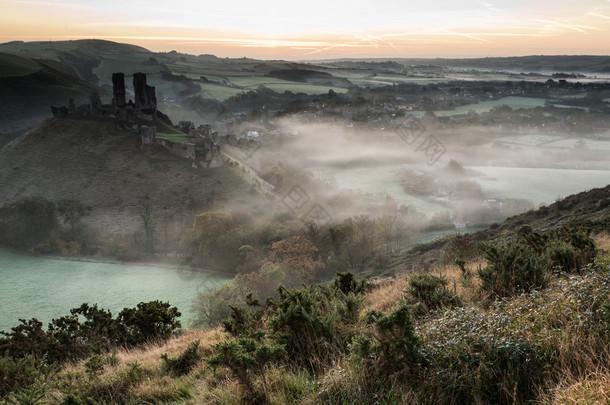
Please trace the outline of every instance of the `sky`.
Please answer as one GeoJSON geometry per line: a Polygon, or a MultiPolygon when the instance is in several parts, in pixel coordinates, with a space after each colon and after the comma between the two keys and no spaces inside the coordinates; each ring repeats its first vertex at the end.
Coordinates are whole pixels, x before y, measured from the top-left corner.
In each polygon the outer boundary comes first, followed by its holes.
{"type": "Polygon", "coordinates": [[[610,55],[610,0],[582,1],[550,0],[464,0],[392,0],[347,1],[335,0],[259,0],[162,0],[133,1],[117,0],[0,0],[0,42],[95,38],[135,44],[154,51],[176,51],[194,54],[212,54],[222,57],[245,57],[299,60],[335,58],[392,57],[466,57],[577,54],[610,55]]]}

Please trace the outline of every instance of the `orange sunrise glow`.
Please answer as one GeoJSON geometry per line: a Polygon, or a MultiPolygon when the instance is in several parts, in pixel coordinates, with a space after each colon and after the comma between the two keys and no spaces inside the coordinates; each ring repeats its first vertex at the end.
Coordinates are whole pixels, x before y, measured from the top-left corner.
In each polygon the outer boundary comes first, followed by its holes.
{"type": "Polygon", "coordinates": [[[314,59],[348,57],[441,57],[498,56],[540,54],[610,54],[610,1],[478,1],[394,2],[390,1],[339,3],[325,2],[318,0],[298,3],[282,1],[251,2],[149,1],[120,2],[115,0],[94,3],[81,0],[3,0],[2,5],[0,41],[64,40],[69,39],[94,38],[137,44],[154,51],[177,51],[196,54],[209,53],[224,57],[244,57],[299,59],[314,59]]]}

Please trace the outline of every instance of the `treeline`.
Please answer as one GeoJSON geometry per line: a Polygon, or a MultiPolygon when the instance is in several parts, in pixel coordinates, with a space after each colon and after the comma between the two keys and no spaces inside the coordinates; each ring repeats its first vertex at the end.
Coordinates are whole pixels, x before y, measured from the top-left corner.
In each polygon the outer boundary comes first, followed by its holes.
{"type": "Polygon", "coordinates": [[[82,222],[82,218],[89,214],[92,209],[76,199],[66,198],[53,202],[41,197],[28,197],[3,205],[0,209],[0,243],[19,248],[28,249],[36,253],[85,254],[91,254],[96,251],[98,238],[96,231],[82,222]]]}
{"type": "Polygon", "coordinates": [[[209,268],[229,274],[265,273],[274,269],[281,281],[292,285],[329,279],[337,271],[343,269],[358,271],[368,268],[379,268],[387,264],[394,253],[400,250],[408,239],[405,222],[401,213],[374,218],[364,215],[351,217],[335,224],[320,226],[310,222],[304,227],[300,219],[289,213],[281,213],[266,221],[257,221],[247,214],[238,212],[212,211],[195,216],[191,226],[184,225],[172,231],[172,240],[162,239],[162,219],[155,217],[152,207],[144,202],[138,209],[139,226],[131,232],[116,232],[104,238],[84,220],[92,209],[76,199],[61,199],[55,202],[39,197],[27,197],[0,207],[0,243],[28,250],[35,254],[94,255],[128,261],[153,258],[156,252],[167,253],[168,248],[182,258],[180,264],[209,268]]]}
{"type": "Polygon", "coordinates": [[[138,209],[139,226],[133,232],[123,233],[115,233],[103,239],[97,230],[86,223],[85,219],[93,209],[77,199],[63,198],[54,202],[42,197],[26,197],[0,206],[0,243],[5,245],[27,250],[35,254],[84,255],[101,255],[108,258],[129,261],[136,260],[154,253],[155,247],[154,221],[151,206],[144,202],[138,209]]]}

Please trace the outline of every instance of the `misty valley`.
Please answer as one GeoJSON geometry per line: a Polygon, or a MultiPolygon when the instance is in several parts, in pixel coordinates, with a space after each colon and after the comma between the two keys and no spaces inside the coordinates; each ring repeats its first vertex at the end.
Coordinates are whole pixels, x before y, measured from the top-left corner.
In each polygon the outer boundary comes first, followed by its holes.
{"type": "Polygon", "coordinates": [[[562,403],[564,397],[589,398],[592,404],[608,399],[610,314],[610,58],[603,56],[539,56],[466,59],[372,58],[307,61],[264,60],[150,51],[140,46],[97,40],[15,42],[0,43],[0,284],[0,403],[96,404],[101,403],[274,403],[441,403],[562,403]]]}

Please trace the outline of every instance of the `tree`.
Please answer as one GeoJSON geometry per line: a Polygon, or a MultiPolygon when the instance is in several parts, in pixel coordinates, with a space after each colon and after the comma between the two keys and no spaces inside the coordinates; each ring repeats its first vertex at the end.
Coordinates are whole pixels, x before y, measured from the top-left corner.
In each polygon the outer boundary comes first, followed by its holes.
{"type": "Polygon", "coordinates": [[[56,211],[55,204],[41,197],[27,197],[4,206],[2,211],[1,232],[2,242],[15,246],[30,248],[43,241],[48,238],[50,234],[58,225],[56,217],[56,211]]]}
{"type": "Polygon", "coordinates": [[[289,281],[298,284],[305,282],[310,282],[316,279],[324,268],[324,264],[319,257],[319,249],[308,239],[302,236],[293,236],[293,237],[276,242],[271,246],[273,263],[279,266],[285,273],[289,281]]]}
{"type": "Polygon", "coordinates": [[[142,227],[144,234],[144,240],[143,242],[144,246],[144,250],[149,253],[152,253],[154,249],[154,225],[152,217],[152,212],[151,207],[149,203],[144,203],[140,209],[139,215],[142,223],[142,227]]]}
{"type": "Polygon", "coordinates": [[[377,241],[375,229],[375,222],[366,215],[362,215],[355,217],[351,217],[345,220],[346,239],[344,243],[343,252],[349,265],[353,268],[362,268],[369,259],[373,258],[377,250],[377,241]]]}
{"type": "Polygon", "coordinates": [[[243,258],[238,252],[241,247],[248,244],[247,231],[251,228],[252,220],[248,215],[241,213],[230,213],[222,211],[215,211],[202,214],[196,216],[190,236],[190,242],[195,264],[214,267],[222,270],[235,271],[242,262],[243,258]]]}
{"type": "Polygon", "coordinates": [[[57,212],[63,216],[63,220],[64,224],[70,224],[71,232],[73,233],[76,227],[80,222],[82,217],[88,215],[89,210],[80,200],[69,198],[64,198],[57,201],[57,212]]]}
{"type": "Polygon", "coordinates": [[[400,249],[400,243],[404,240],[406,232],[404,222],[396,214],[391,216],[384,216],[378,220],[378,229],[379,235],[385,246],[387,254],[391,254],[400,249]]]}

